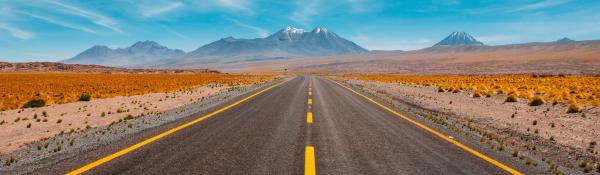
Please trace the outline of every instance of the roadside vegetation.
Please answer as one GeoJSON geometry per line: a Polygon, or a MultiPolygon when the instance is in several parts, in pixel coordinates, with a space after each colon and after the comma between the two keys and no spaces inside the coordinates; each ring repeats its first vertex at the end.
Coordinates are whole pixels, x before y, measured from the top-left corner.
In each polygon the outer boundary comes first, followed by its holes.
{"type": "Polygon", "coordinates": [[[490,97],[494,95],[505,95],[505,102],[515,102],[519,99],[525,99],[530,106],[538,106],[547,103],[556,104],[560,102],[573,104],[564,111],[568,113],[578,113],[584,109],[581,105],[600,106],[600,77],[590,76],[550,76],[528,75],[487,76],[412,76],[390,75],[345,75],[341,77],[392,83],[409,84],[427,86],[438,86],[437,92],[450,92],[455,93],[467,90],[473,91],[472,97],[476,98],[481,97],[490,97]]]}
{"type": "Polygon", "coordinates": [[[140,95],[150,93],[155,93],[172,92],[190,90],[196,87],[212,84],[236,85],[261,83],[272,79],[275,75],[261,74],[254,74],[250,75],[246,74],[94,74],[72,73],[0,73],[0,79],[4,82],[0,84],[0,111],[21,108],[33,108],[42,107],[47,105],[68,103],[80,101],[89,101],[94,99],[109,98],[117,96],[125,96],[140,95]]]}

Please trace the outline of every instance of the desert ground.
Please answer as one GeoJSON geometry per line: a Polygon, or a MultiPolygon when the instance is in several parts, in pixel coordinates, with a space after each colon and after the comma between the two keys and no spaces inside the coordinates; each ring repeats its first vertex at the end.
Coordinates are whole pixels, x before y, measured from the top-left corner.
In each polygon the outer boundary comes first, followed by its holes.
{"type": "Polygon", "coordinates": [[[484,75],[527,74],[552,74],[595,75],[600,74],[600,52],[599,41],[582,41],[567,43],[534,43],[493,46],[468,46],[446,47],[435,47],[412,51],[373,51],[362,54],[288,59],[282,60],[269,60],[233,63],[212,66],[216,69],[228,72],[274,71],[281,72],[285,70],[292,71],[302,71],[365,74],[381,73],[411,75],[484,75]]]}

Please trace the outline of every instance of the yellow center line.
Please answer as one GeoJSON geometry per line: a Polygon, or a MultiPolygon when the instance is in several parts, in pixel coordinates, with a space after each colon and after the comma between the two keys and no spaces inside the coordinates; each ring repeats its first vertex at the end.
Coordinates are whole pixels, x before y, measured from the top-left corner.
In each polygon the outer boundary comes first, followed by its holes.
{"type": "Polygon", "coordinates": [[[313,122],[313,113],[311,112],[307,112],[307,122],[308,124],[312,124],[313,122]]]}
{"type": "Polygon", "coordinates": [[[310,97],[312,94],[312,92],[309,91],[308,94],[310,97]]]}
{"type": "Polygon", "coordinates": [[[393,110],[381,104],[362,94],[357,92],[352,89],[332,80],[329,80],[360,96],[382,108],[392,113],[429,132],[449,142],[478,157],[483,159],[488,162],[510,173],[516,175],[522,175],[522,173],[504,164],[473,149],[453,139],[448,138],[447,136],[423,124],[393,110]]]}
{"type": "Polygon", "coordinates": [[[308,100],[308,105],[312,105],[312,99],[310,97],[308,100]]]}
{"type": "Polygon", "coordinates": [[[80,174],[89,170],[93,168],[103,164],[137,149],[143,146],[151,143],[155,141],[178,131],[199,122],[209,118],[222,112],[233,107],[254,97],[267,91],[288,81],[287,79],[286,81],[276,84],[262,90],[244,98],[229,105],[211,113],[184,124],[176,127],[157,135],[136,144],[124,149],[112,154],[100,159],[86,165],[70,172],[66,175],[75,175],[80,174]]]}
{"type": "Polygon", "coordinates": [[[306,146],[305,153],[305,170],[304,174],[307,175],[316,175],[315,160],[315,154],[314,147],[312,146],[306,146]]]}

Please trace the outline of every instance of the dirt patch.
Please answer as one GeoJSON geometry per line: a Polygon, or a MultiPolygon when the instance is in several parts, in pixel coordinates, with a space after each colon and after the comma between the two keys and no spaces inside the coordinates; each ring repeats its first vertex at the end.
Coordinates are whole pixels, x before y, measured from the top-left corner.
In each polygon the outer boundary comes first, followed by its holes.
{"type": "Polygon", "coordinates": [[[6,121],[0,127],[0,140],[4,141],[0,145],[0,153],[7,153],[18,149],[27,143],[56,135],[62,132],[65,133],[79,131],[87,128],[91,128],[109,125],[111,122],[130,116],[136,116],[156,114],[170,109],[179,107],[189,103],[201,100],[207,97],[221,92],[230,87],[218,85],[210,85],[208,86],[200,87],[190,91],[170,93],[154,93],[143,95],[124,97],[123,96],[106,99],[100,99],[87,102],[80,102],[36,108],[19,109],[0,112],[0,121],[6,121]]]}

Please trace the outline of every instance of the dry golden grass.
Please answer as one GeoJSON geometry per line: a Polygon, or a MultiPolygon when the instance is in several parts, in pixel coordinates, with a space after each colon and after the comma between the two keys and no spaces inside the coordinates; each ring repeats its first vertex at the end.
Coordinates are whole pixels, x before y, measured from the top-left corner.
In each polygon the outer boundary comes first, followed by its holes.
{"type": "Polygon", "coordinates": [[[237,74],[89,74],[67,73],[0,73],[0,110],[6,110],[20,108],[30,100],[35,99],[40,99],[45,101],[45,105],[69,103],[77,101],[82,94],[90,94],[92,99],[107,98],[118,96],[124,96],[139,95],[149,93],[171,92],[191,89],[198,86],[203,86],[213,83],[227,85],[236,85],[258,83],[274,79],[274,75],[263,74],[259,75],[237,74]]]}
{"type": "Polygon", "coordinates": [[[427,86],[435,85],[442,89],[449,91],[459,91],[469,89],[481,94],[505,94],[519,98],[526,99],[533,105],[539,105],[545,102],[566,102],[596,106],[600,106],[600,99],[597,98],[600,96],[600,77],[584,76],[530,76],[524,75],[502,76],[412,76],[390,75],[343,75],[342,77],[384,82],[392,83],[413,84],[427,86]]]}

